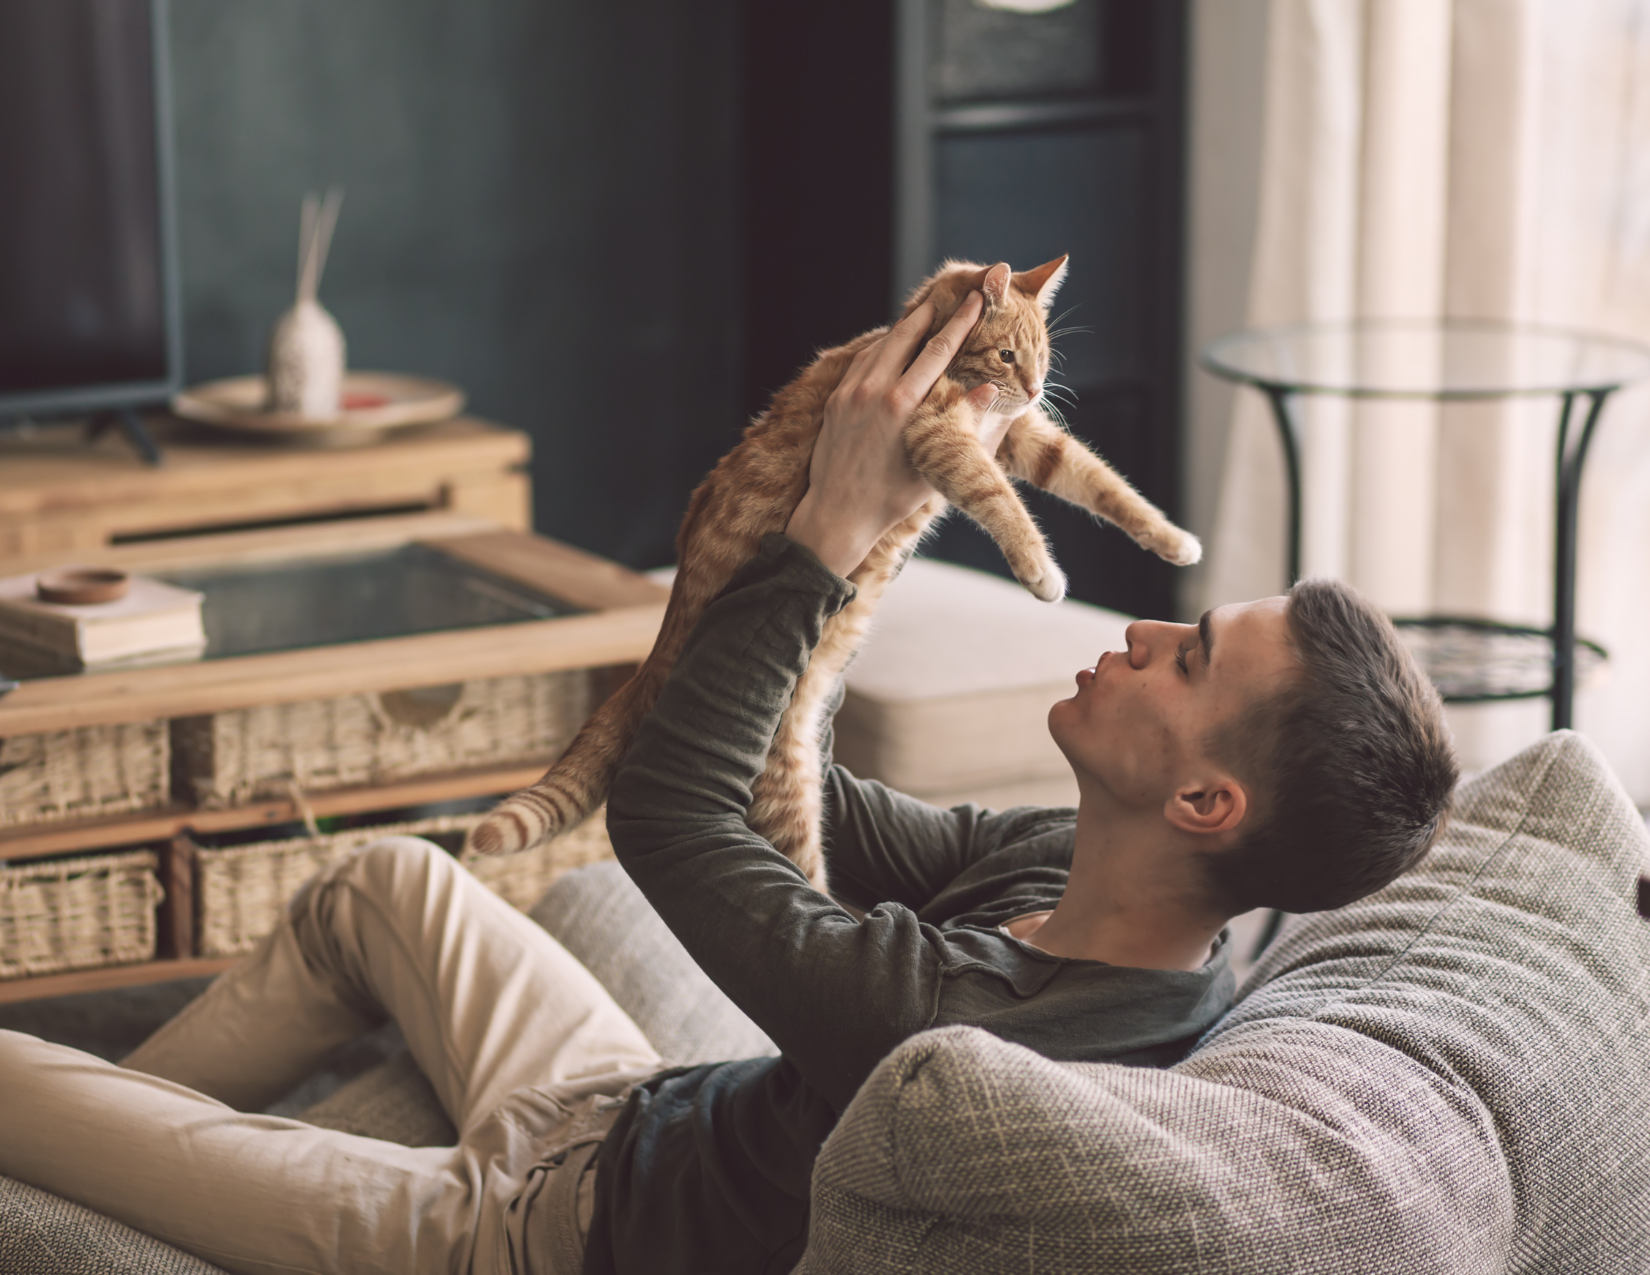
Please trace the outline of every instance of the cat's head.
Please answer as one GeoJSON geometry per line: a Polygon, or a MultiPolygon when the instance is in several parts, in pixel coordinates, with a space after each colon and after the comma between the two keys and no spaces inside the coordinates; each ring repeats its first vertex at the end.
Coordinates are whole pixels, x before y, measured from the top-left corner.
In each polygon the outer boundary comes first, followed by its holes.
{"type": "Polygon", "coordinates": [[[997,411],[1014,411],[1038,401],[1048,374],[1050,353],[1047,319],[1049,307],[1066,273],[1066,255],[1028,271],[1013,272],[1005,262],[989,266],[968,262],[949,261],[913,292],[904,309],[907,315],[925,300],[934,302],[936,313],[930,337],[944,325],[971,290],[981,291],[985,300],[983,315],[949,369],[949,375],[970,389],[990,381],[1000,389],[997,411]]]}

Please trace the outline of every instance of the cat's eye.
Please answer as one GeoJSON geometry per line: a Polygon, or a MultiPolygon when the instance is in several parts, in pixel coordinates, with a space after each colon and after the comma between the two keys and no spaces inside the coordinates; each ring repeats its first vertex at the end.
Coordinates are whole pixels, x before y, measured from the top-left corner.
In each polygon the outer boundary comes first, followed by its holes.
{"type": "Polygon", "coordinates": [[[998,351],[1000,359],[1006,364],[1014,364],[1015,360],[1015,356],[1013,350],[1003,349],[998,351]]]}

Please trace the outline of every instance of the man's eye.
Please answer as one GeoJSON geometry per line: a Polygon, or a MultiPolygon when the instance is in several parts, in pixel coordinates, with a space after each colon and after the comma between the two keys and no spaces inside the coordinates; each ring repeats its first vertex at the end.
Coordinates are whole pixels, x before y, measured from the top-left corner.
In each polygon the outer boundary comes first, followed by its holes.
{"type": "Polygon", "coordinates": [[[1012,365],[1015,361],[1015,356],[1013,350],[1004,349],[999,351],[999,356],[1004,363],[1012,365]]]}
{"type": "Polygon", "coordinates": [[[1189,674],[1187,659],[1188,653],[1190,648],[1183,646],[1177,648],[1176,652],[1175,661],[1180,671],[1184,674],[1189,674]]]}

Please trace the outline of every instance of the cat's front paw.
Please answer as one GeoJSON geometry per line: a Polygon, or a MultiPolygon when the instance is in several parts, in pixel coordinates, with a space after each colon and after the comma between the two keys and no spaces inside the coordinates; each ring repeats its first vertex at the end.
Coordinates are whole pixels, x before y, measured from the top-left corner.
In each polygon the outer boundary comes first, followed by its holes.
{"type": "Polygon", "coordinates": [[[1202,548],[1199,539],[1190,533],[1171,525],[1145,539],[1144,546],[1175,566],[1187,566],[1197,563],[1202,557],[1202,548]]]}
{"type": "Polygon", "coordinates": [[[1017,575],[1021,582],[1032,594],[1040,600],[1052,603],[1061,601],[1065,595],[1067,584],[1066,578],[1060,568],[1051,561],[1043,563],[1039,574],[1034,577],[1028,574],[1017,575]]]}

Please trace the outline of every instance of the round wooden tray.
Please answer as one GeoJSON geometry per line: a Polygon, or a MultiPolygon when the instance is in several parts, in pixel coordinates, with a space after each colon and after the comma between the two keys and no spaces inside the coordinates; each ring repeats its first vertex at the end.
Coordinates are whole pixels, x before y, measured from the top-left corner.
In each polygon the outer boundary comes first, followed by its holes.
{"type": "Polygon", "coordinates": [[[342,393],[343,407],[337,417],[317,418],[265,409],[269,385],[263,375],[228,378],[190,387],[172,396],[171,409],[178,417],[225,428],[288,436],[351,433],[369,434],[405,425],[438,422],[456,416],[466,402],[462,390],[448,382],[397,374],[361,371],[345,374],[342,393]]]}

